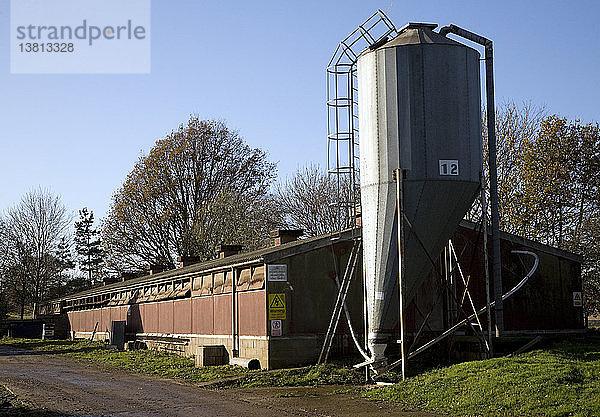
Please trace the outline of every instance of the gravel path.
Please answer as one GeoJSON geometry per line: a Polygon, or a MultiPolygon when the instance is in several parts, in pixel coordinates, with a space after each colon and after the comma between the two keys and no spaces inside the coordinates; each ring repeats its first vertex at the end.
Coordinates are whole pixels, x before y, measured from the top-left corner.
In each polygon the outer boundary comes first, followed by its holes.
{"type": "Polygon", "coordinates": [[[58,415],[79,416],[254,416],[367,416],[394,415],[411,417],[432,416],[431,414],[404,412],[398,407],[380,403],[365,401],[337,387],[264,388],[250,389],[212,390],[121,370],[50,354],[28,351],[0,345],[0,383],[13,393],[27,406],[36,410],[54,412],[58,415]]]}

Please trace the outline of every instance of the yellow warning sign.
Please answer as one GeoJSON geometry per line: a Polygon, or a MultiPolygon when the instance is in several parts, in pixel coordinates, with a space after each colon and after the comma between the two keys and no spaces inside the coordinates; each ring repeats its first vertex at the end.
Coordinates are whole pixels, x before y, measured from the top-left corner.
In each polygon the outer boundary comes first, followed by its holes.
{"type": "Polygon", "coordinates": [[[580,292],[573,292],[573,306],[576,307],[582,307],[582,293],[580,292]]]}
{"type": "Polygon", "coordinates": [[[286,313],[285,294],[281,293],[276,294],[269,294],[269,320],[275,320],[286,319],[286,313]]]}

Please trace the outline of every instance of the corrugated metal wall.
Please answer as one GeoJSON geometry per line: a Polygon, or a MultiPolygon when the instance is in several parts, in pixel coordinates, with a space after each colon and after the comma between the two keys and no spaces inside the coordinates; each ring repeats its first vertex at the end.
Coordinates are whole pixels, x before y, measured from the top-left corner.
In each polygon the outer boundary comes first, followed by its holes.
{"type": "MultiPolygon", "coordinates": [[[[123,320],[127,322],[127,332],[131,334],[191,335],[230,335],[232,324],[232,271],[224,271],[195,277],[191,289],[184,298],[136,303],[126,305],[69,311],[68,315],[71,325],[71,330],[77,332],[92,332],[97,321],[99,333],[109,331],[111,320],[123,320]]],[[[237,274],[236,293],[236,315],[238,323],[238,336],[267,336],[265,277],[263,265],[240,269],[237,274]]],[[[143,302],[148,294],[161,294],[159,290],[148,289],[138,295],[143,302]]]]}
{"type": "MultiPolygon", "coordinates": [[[[232,314],[231,297],[231,292],[212,296],[206,296],[131,305],[128,313],[128,306],[110,307],[67,312],[71,325],[71,330],[77,332],[92,332],[97,321],[99,323],[97,332],[109,331],[111,320],[127,320],[127,333],[184,334],[215,335],[231,335],[232,314]]],[[[246,336],[266,336],[265,290],[257,290],[245,292],[236,293],[238,314],[238,327],[239,335],[246,336]]]]}

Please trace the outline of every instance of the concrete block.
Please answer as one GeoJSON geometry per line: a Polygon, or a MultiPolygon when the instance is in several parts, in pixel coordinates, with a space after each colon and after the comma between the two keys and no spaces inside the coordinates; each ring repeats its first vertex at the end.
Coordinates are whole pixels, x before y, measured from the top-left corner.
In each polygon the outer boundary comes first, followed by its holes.
{"type": "Polygon", "coordinates": [[[195,366],[197,367],[210,366],[221,365],[225,364],[226,352],[225,346],[221,345],[213,345],[209,346],[199,346],[196,348],[195,361],[195,366]]]}
{"type": "Polygon", "coordinates": [[[140,341],[129,341],[125,343],[125,350],[130,351],[143,349],[147,349],[147,347],[145,343],[140,341]]]}

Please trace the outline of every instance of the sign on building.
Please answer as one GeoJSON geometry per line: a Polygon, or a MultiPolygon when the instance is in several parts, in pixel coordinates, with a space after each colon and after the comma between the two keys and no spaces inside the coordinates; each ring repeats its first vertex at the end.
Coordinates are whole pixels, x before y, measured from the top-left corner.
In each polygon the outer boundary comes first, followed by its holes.
{"type": "Polygon", "coordinates": [[[576,307],[582,307],[582,292],[573,292],[573,306],[576,307]]]}
{"type": "Polygon", "coordinates": [[[274,320],[279,320],[286,319],[286,314],[285,293],[277,293],[275,294],[269,294],[268,298],[269,308],[269,319],[274,320]]]}
{"type": "Polygon", "coordinates": [[[275,265],[267,265],[267,276],[268,281],[276,281],[283,282],[287,281],[287,264],[277,264],[275,265]]]}
{"type": "Polygon", "coordinates": [[[281,336],[282,334],[282,320],[276,319],[278,320],[271,320],[271,336],[281,336]]]}

